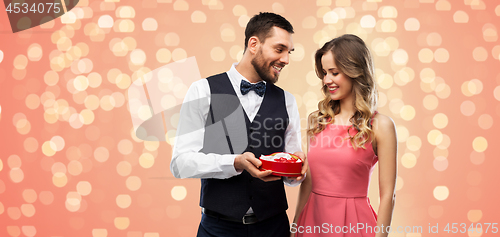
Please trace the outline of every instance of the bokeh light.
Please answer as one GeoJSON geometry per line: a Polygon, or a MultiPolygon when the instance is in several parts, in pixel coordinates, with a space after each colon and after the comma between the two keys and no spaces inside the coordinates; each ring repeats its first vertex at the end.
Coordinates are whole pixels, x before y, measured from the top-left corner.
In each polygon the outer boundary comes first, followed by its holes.
{"type": "Polygon", "coordinates": [[[434,197],[435,198],[439,201],[441,201],[446,200],[449,196],[449,191],[448,187],[444,186],[436,186],[433,191],[434,197]]]}
{"type": "Polygon", "coordinates": [[[186,198],[187,194],[187,191],[185,187],[183,186],[174,186],[171,191],[171,195],[174,200],[180,201],[186,198]]]}
{"type": "MultiPolygon", "coordinates": [[[[178,109],[192,81],[173,70],[164,70],[151,77],[147,74],[160,67],[195,56],[198,68],[187,70],[201,74],[195,80],[227,70],[232,63],[242,60],[244,49],[244,29],[251,17],[260,11],[270,11],[284,15],[294,26],[293,42],[295,49],[290,55],[290,63],[282,73],[276,85],[293,94],[300,114],[303,150],[307,148],[306,132],[307,116],[318,108],[318,101],[322,98],[321,83],[314,70],[314,52],[326,42],[345,33],[356,34],[365,41],[374,59],[375,81],[378,87],[378,111],[394,120],[398,138],[398,173],[396,185],[396,199],[392,226],[419,225],[425,226],[429,223],[463,222],[478,223],[494,222],[498,212],[492,189],[484,186],[496,177],[498,147],[494,146],[500,111],[500,74],[497,69],[500,58],[498,39],[500,5],[491,1],[408,0],[404,1],[356,0],[320,0],[298,5],[292,2],[249,2],[165,0],[127,1],[111,0],[82,0],[59,19],[44,18],[44,25],[16,33],[8,31],[9,22],[0,21],[0,29],[4,25],[0,55],[0,122],[4,137],[0,162],[0,195],[10,198],[0,200],[0,215],[8,222],[0,232],[0,236],[73,236],[77,233],[91,233],[93,237],[113,236],[146,237],[195,235],[199,220],[199,179],[175,179],[169,171],[173,142],[180,117],[178,109]],[[144,141],[145,130],[134,130],[132,120],[138,118],[150,122],[159,117],[155,136],[166,136],[167,141],[144,141]]],[[[368,194],[374,209],[378,211],[378,169],[374,169],[368,194]]],[[[299,189],[287,187],[288,217],[293,218],[299,189]]],[[[14,26],[35,26],[39,20],[25,18],[15,21],[14,26]]],[[[468,233],[468,236],[487,236],[491,233],[468,233]]],[[[404,236],[425,236],[425,233],[405,233],[404,236]]]]}
{"type": "Polygon", "coordinates": [[[483,137],[480,136],[475,138],[474,139],[472,143],[473,149],[477,152],[483,152],[487,149],[488,145],[488,141],[483,137]]]}

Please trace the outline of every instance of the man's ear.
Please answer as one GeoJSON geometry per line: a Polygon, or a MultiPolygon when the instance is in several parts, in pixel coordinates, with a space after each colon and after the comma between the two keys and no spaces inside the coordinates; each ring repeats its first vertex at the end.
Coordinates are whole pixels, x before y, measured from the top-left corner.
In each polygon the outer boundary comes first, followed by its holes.
{"type": "Polygon", "coordinates": [[[256,54],[260,46],[260,42],[257,36],[253,36],[249,38],[248,43],[247,50],[249,50],[251,54],[256,54]]]}

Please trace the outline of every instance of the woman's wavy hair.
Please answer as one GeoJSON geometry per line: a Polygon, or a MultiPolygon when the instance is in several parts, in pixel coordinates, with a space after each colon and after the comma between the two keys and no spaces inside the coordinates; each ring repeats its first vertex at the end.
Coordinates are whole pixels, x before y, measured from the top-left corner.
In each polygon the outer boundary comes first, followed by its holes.
{"type": "MultiPolygon", "coordinates": [[[[316,51],[315,58],[315,68],[317,76],[322,80],[325,76],[321,61],[323,55],[328,52],[332,52],[335,63],[338,69],[352,80],[353,88],[355,114],[348,120],[353,124],[348,129],[349,138],[352,145],[355,149],[359,147],[365,148],[365,143],[372,140],[373,136],[373,132],[371,128],[371,119],[376,109],[378,93],[374,79],[374,69],[372,57],[369,50],[362,39],[357,36],[349,34],[345,34],[330,41],[324,44],[324,46],[316,51]],[[353,128],[357,130],[356,135],[352,136],[349,131],[353,128]]],[[[340,114],[340,102],[331,99],[327,86],[323,84],[322,91],[325,98],[318,103],[318,110],[312,113],[309,117],[309,126],[307,131],[308,135],[312,137],[325,129],[327,124],[332,124],[335,120],[335,115],[340,114]]]]}

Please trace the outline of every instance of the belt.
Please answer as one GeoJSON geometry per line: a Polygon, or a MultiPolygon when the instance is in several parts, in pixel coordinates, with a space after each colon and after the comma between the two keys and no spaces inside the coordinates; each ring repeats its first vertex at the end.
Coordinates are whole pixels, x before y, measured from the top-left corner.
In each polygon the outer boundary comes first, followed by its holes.
{"type": "Polygon", "coordinates": [[[208,216],[216,218],[227,221],[235,222],[245,224],[253,224],[258,222],[259,221],[255,215],[256,214],[247,214],[245,215],[240,219],[224,215],[214,211],[212,211],[202,207],[202,213],[208,216]]]}

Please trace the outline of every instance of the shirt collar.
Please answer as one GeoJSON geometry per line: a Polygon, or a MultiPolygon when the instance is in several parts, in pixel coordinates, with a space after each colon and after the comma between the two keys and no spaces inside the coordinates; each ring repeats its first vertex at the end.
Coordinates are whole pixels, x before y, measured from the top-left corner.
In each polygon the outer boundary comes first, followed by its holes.
{"type": "MultiPolygon", "coordinates": [[[[230,80],[234,87],[239,90],[240,88],[241,80],[244,80],[248,82],[250,81],[247,79],[238,72],[235,67],[239,64],[236,62],[237,63],[233,63],[230,69],[227,73],[230,80]]],[[[262,82],[266,83],[265,81],[262,82]]]]}

